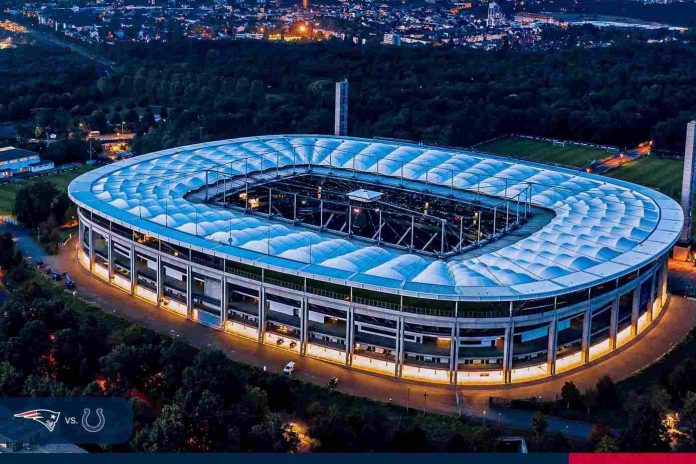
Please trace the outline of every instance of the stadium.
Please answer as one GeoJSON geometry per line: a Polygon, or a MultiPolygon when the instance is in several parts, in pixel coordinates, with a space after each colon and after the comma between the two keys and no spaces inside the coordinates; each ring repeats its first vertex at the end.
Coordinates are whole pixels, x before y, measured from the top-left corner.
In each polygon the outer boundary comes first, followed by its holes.
{"type": "Polygon", "coordinates": [[[683,213],[679,205],[663,194],[644,187],[575,170],[468,151],[390,140],[310,135],[279,135],[218,141],[165,150],[106,165],[78,177],[69,186],[69,196],[78,206],[79,230],[78,260],[96,277],[158,307],[206,325],[282,349],[358,369],[411,380],[462,385],[487,385],[526,382],[573,370],[608,355],[646,330],[667,306],[667,259],[682,230],[683,213]]]}

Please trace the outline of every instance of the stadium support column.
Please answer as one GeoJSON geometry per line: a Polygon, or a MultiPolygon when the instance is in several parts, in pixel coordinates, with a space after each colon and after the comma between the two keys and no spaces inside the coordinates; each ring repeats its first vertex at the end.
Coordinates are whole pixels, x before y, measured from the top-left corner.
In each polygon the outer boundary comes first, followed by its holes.
{"type": "Polygon", "coordinates": [[[350,367],[352,365],[352,361],[354,350],[354,308],[352,304],[350,304],[346,313],[346,333],[345,337],[346,355],[346,366],[350,367]]]}
{"type": "Polygon", "coordinates": [[[557,344],[558,342],[557,330],[558,326],[558,321],[557,317],[553,317],[555,318],[549,323],[548,333],[547,352],[547,375],[551,376],[556,374],[556,370],[557,344]]]}
{"type": "Polygon", "coordinates": [[[632,306],[631,319],[630,332],[631,336],[637,335],[638,327],[639,311],[640,295],[641,283],[634,288],[632,295],[632,306]]]}
{"type": "Polygon", "coordinates": [[[659,271],[655,270],[650,278],[650,292],[647,305],[646,312],[646,322],[651,323],[653,319],[653,309],[655,301],[656,288],[657,284],[657,275],[659,271]]]}
{"type": "Polygon", "coordinates": [[[157,254],[157,278],[156,282],[157,302],[157,306],[161,306],[164,293],[164,269],[161,257],[161,255],[157,254]]]}
{"type": "Polygon", "coordinates": [[[221,327],[223,330],[225,329],[228,315],[227,313],[228,309],[227,286],[227,278],[223,275],[221,279],[222,284],[221,293],[221,327]]]}
{"type": "Polygon", "coordinates": [[[660,313],[664,307],[666,303],[667,297],[667,281],[668,263],[666,259],[658,271],[658,289],[657,287],[659,301],[660,313]]]}
{"type": "Polygon", "coordinates": [[[584,313],[582,330],[581,349],[581,362],[586,364],[589,360],[589,352],[591,340],[592,316],[592,305],[588,303],[588,305],[584,313]]]}
{"type": "Polygon", "coordinates": [[[511,383],[512,379],[511,370],[512,372],[512,364],[514,340],[514,325],[511,321],[505,328],[505,335],[503,355],[503,381],[507,384],[511,383]]]}
{"type": "Polygon", "coordinates": [[[258,314],[258,340],[260,343],[264,343],[266,325],[265,320],[266,305],[265,296],[265,288],[261,285],[259,289],[258,314]]]}
{"type": "Polygon", "coordinates": [[[609,347],[611,351],[617,348],[617,339],[618,329],[619,315],[620,295],[617,295],[612,302],[612,305],[610,311],[609,340],[609,347]]]}
{"type": "Polygon", "coordinates": [[[301,327],[300,336],[300,354],[302,355],[306,354],[308,341],[308,333],[309,319],[308,314],[309,314],[307,298],[303,297],[301,301],[301,309],[300,307],[301,314],[300,323],[301,327]]]}
{"type": "Polygon", "coordinates": [[[401,377],[402,373],[404,353],[404,321],[402,316],[397,319],[396,344],[395,369],[395,377],[401,377]]]}
{"type": "Polygon", "coordinates": [[[107,256],[108,264],[107,268],[108,276],[108,281],[111,282],[113,275],[113,241],[111,235],[109,235],[108,238],[107,256]]]}
{"type": "Polygon", "coordinates": [[[451,332],[450,345],[450,383],[456,385],[457,381],[458,353],[458,324],[456,321],[452,326],[451,332]]]}
{"type": "MultiPolygon", "coordinates": [[[[130,258],[129,262],[130,266],[130,276],[131,280],[130,291],[131,295],[135,295],[135,287],[137,283],[136,266],[136,254],[135,245],[131,243],[130,250],[130,258]]],[[[159,267],[158,269],[158,281],[159,279],[159,267]]]]}
{"type": "Polygon", "coordinates": [[[91,225],[90,224],[88,237],[89,239],[89,271],[93,273],[94,267],[94,235],[93,226],[91,225]]]}
{"type": "Polygon", "coordinates": [[[192,295],[192,287],[193,289],[192,280],[192,269],[190,265],[187,265],[186,270],[186,277],[187,281],[186,284],[186,291],[187,313],[187,318],[192,319],[192,310],[193,306],[192,295]]]}

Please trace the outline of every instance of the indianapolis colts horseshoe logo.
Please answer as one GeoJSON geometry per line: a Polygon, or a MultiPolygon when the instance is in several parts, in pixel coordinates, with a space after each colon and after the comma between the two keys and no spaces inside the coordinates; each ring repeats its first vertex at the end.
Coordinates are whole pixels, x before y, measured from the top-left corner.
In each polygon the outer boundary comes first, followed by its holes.
{"type": "Polygon", "coordinates": [[[102,408],[96,408],[96,414],[98,417],[98,423],[95,425],[89,425],[88,419],[91,414],[90,408],[85,408],[83,413],[81,422],[83,428],[87,431],[92,433],[96,433],[102,430],[105,424],[105,419],[102,408]]]}

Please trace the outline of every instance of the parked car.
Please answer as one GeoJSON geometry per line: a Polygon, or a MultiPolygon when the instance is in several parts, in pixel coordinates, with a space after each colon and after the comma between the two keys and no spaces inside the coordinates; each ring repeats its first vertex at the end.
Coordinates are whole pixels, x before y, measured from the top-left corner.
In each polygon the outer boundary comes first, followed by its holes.
{"type": "Polygon", "coordinates": [[[339,381],[338,377],[334,377],[330,379],[327,385],[328,387],[332,389],[337,387],[339,381]]]}
{"type": "Polygon", "coordinates": [[[285,365],[285,366],[283,370],[284,373],[289,375],[293,373],[295,369],[295,362],[291,361],[285,365]]]}

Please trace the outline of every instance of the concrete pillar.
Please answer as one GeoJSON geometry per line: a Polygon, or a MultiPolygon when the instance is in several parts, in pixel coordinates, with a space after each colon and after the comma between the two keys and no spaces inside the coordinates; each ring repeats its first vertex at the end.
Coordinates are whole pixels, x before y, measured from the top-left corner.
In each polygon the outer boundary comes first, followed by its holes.
{"type": "Polygon", "coordinates": [[[78,214],[78,237],[79,249],[83,249],[84,245],[83,246],[84,240],[84,228],[85,224],[82,221],[81,217],[78,214]]]}
{"type": "Polygon", "coordinates": [[[157,302],[158,306],[160,306],[163,298],[164,292],[164,270],[161,255],[157,254],[157,278],[156,282],[157,302]]]}
{"type": "Polygon", "coordinates": [[[354,309],[352,303],[348,308],[346,315],[346,333],[345,337],[346,357],[346,366],[350,367],[352,365],[352,361],[354,350],[354,344],[353,340],[354,334],[354,309]]]}
{"type": "Polygon", "coordinates": [[[582,330],[581,349],[581,359],[582,363],[587,363],[589,360],[589,352],[591,341],[592,313],[592,307],[589,303],[584,313],[582,330]]]}
{"type": "Polygon", "coordinates": [[[308,333],[309,331],[308,304],[306,298],[302,298],[301,302],[300,313],[300,354],[306,354],[307,346],[309,339],[308,333]]]}
{"type": "Polygon", "coordinates": [[[90,272],[93,272],[94,266],[94,233],[93,228],[91,225],[89,228],[89,268],[90,272]]]}
{"type": "Polygon", "coordinates": [[[514,326],[511,321],[505,328],[504,353],[503,351],[503,379],[505,384],[511,383],[511,377],[512,365],[514,342],[514,326]]]}
{"type": "Polygon", "coordinates": [[[259,290],[259,297],[258,320],[258,341],[263,344],[266,330],[266,320],[265,316],[266,310],[265,294],[265,290],[262,285],[259,290]]]}
{"type": "Polygon", "coordinates": [[[107,260],[108,264],[107,268],[108,276],[108,281],[111,282],[113,275],[113,242],[111,236],[111,235],[108,236],[107,251],[107,260]]]}
{"type": "Polygon", "coordinates": [[[647,322],[650,323],[653,319],[653,308],[655,301],[655,294],[657,286],[657,275],[659,271],[655,271],[650,278],[650,293],[647,306],[646,313],[647,322]]]}
{"type": "MultiPolygon", "coordinates": [[[[131,282],[130,291],[131,295],[135,294],[135,286],[137,285],[136,262],[136,252],[135,247],[132,243],[130,249],[130,274],[131,282]]],[[[158,275],[159,277],[159,270],[158,275]]]]}
{"type": "Polygon", "coordinates": [[[404,348],[403,344],[404,340],[404,324],[403,317],[399,317],[397,321],[396,340],[395,370],[395,377],[401,377],[403,365],[404,353],[404,348]]]}
{"type": "Polygon", "coordinates": [[[641,285],[637,285],[632,292],[632,306],[631,321],[630,332],[631,336],[637,335],[638,322],[639,314],[640,292],[641,285]]]}
{"type": "Polygon", "coordinates": [[[221,292],[221,327],[224,331],[226,325],[228,314],[227,315],[228,307],[227,284],[227,280],[225,276],[222,276],[221,281],[222,285],[221,292]]]}
{"type": "Polygon", "coordinates": [[[549,324],[548,334],[547,351],[547,375],[551,376],[556,374],[556,370],[557,345],[558,339],[557,332],[558,324],[558,320],[556,316],[549,324]]]}
{"type": "Polygon", "coordinates": [[[449,378],[451,383],[456,385],[456,381],[457,361],[457,352],[458,342],[457,338],[458,330],[458,324],[455,322],[452,326],[451,330],[450,345],[450,358],[449,369],[450,373],[449,378]]]}
{"type": "Polygon", "coordinates": [[[667,261],[662,265],[657,272],[658,274],[658,281],[657,285],[658,295],[660,310],[661,311],[663,307],[666,303],[667,289],[667,261]]]}
{"type": "Polygon", "coordinates": [[[186,291],[187,313],[187,318],[191,319],[192,317],[193,302],[192,295],[192,269],[190,265],[187,265],[186,270],[186,276],[187,280],[186,285],[186,291]]]}
{"type": "Polygon", "coordinates": [[[620,295],[617,295],[612,302],[612,305],[610,311],[609,341],[610,349],[611,350],[617,349],[617,341],[618,327],[619,317],[620,295]]]}

